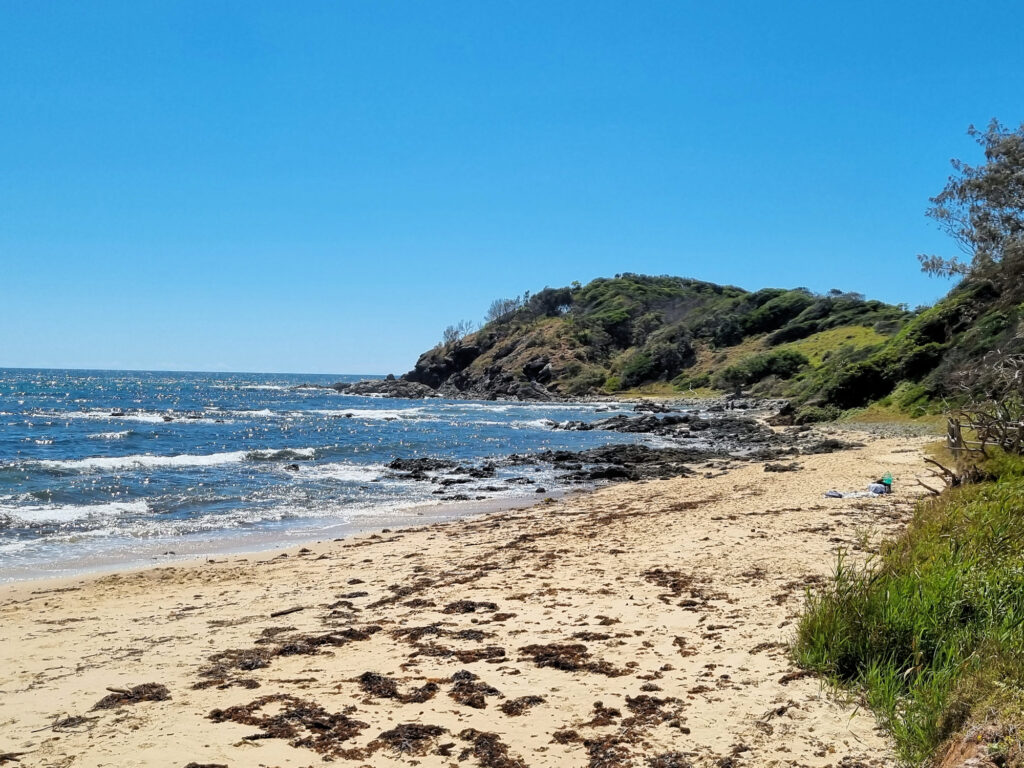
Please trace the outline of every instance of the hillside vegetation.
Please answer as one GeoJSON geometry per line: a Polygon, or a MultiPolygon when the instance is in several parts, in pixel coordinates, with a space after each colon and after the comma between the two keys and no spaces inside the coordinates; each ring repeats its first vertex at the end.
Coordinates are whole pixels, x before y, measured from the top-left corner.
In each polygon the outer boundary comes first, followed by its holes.
{"type": "Polygon", "coordinates": [[[806,421],[830,418],[879,400],[916,415],[940,398],[954,393],[956,374],[994,349],[1011,350],[1020,345],[1017,334],[1024,310],[1024,291],[1019,280],[966,279],[934,306],[913,311],[836,290],[819,296],[803,288],[748,290],[685,278],[627,274],[563,288],[548,288],[518,300],[498,302],[506,310],[476,331],[450,340],[423,354],[407,379],[452,392],[487,397],[556,395],[565,397],[647,391],[665,396],[742,391],[755,395],[791,398],[799,407],[798,419],[806,421]]]}
{"type": "Polygon", "coordinates": [[[545,290],[519,299],[495,303],[505,310],[477,331],[444,343],[424,354],[406,378],[434,387],[484,395],[527,394],[541,388],[559,397],[610,394],[657,384],[679,394],[706,387],[727,390],[746,388],[765,395],[791,395],[800,391],[802,383],[838,355],[844,360],[862,359],[894,338],[915,317],[904,309],[839,291],[817,296],[804,288],[751,291],[687,278],[625,274],[581,285],[545,290]]]}
{"type": "Polygon", "coordinates": [[[945,397],[956,396],[959,373],[971,369],[994,349],[1006,354],[1022,349],[1020,329],[1024,323],[1024,279],[1004,263],[998,273],[969,275],[936,305],[914,311],[837,290],[819,296],[803,288],[750,291],[686,278],[627,274],[499,302],[507,310],[475,332],[456,336],[423,354],[406,378],[449,393],[482,397],[561,397],[647,393],[670,396],[741,392],[758,396],[790,398],[798,407],[798,421],[836,418],[844,411],[879,401],[911,415],[921,415],[945,397]]]}

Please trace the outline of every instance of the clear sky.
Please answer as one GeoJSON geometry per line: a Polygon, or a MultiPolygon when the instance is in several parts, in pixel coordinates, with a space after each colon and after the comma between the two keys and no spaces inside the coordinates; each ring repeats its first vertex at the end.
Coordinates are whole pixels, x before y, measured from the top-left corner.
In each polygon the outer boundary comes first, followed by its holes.
{"type": "Polygon", "coordinates": [[[995,117],[1016,127],[1024,118],[1024,3],[1010,2],[480,2],[201,2],[0,0],[0,366],[21,366],[370,373],[403,372],[453,321],[481,318],[491,299],[626,271],[687,276],[751,288],[805,286],[821,292],[836,287],[911,306],[934,301],[949,285],[918,273],[918,252],[954,253],[954,247],[922,213],[948,177],[950,157],[978,158],[965,129],[995,117]]]}

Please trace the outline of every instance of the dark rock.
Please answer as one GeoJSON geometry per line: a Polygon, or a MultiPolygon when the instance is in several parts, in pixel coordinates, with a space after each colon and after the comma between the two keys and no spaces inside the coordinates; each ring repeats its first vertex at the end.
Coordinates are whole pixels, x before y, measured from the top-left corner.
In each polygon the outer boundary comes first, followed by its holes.
{"type": "Polygon", "coordinates": [[[431,397],[437,397],[438,393],[432,388],[424,384],[394,378],[390,379],[372,379],[355,382],[339,382],[334,384],[329,387],[343,394],[366,396],[380,396],[392,398],[421,399],[431,397]]]}
{"type": "Polygon", "coordinates": [[[799,451],[803,454],[821,454],[828,453],[855,448],[864,447],[863,443],[845,441],[835,438],[823,438],[800,446],[799,451]]]}
{"type": "Polygon", "coordinates": [[[639,413],[643,412],[650,413],[668,413],[673,412],[677,409],[671,407],[664,403],[657,401],[644,401],[634,405],[633,411],[639,413]]]}
{"type": "Polygon", "coordinates": [[[522,371],[523,375],[530,381],[539,381],[543,383],[551,380],[551,369],[548,356],[539,356],[531,359],[523,366],[522,371]]]}
{"type": "Polygon", "coordinates": [[[764,472],[787,472],[798,471],[802,469],[799,463],[795,462],[792,462],[787,464],[779,463],[768,463],[764,465],[764,472]]]}
{"type": "Polygon", "coordinates": [[[457,462],[451,460],[428,457],[418,457],[416,458],[397,458],[393,460],[386,465],[389,469],[407,472],[417,472],[436,471],[454,468],[458,466],[457,462]]]}
{"type": "Polygon", "coordinates": [[[795,409],[790,402],[786,402],[778,409],[777,413],[766,420],[769,425],[774,426],[790,426],[794,423],[795,413],[795,409]]]}

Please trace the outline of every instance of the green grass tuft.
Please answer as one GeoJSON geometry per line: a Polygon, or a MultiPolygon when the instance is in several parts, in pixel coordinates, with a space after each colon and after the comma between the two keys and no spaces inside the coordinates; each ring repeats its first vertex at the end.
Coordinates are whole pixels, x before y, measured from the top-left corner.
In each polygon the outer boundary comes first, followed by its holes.
{"type": "Polygon", "coordinates": [[[994,706],[1005,713],[1022,712],[1024,669],[1024,480],[1015,461],[1013,470],[997,481],[948,492],[937,499],[921,502],[906,533],[883,550],[876,560],[859,566],[840,556],[830,583],[822,592],[809,593],[794,649],[799,664],[859,690],[895,739],[900,759],[917,766],[931,758],[938,747],[971,720],[988,718],[994,706]]]}

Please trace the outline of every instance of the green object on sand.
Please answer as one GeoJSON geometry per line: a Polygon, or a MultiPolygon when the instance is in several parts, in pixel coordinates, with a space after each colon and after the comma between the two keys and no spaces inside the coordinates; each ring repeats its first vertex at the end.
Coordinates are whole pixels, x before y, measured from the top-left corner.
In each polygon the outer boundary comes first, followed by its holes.
{"type": "Polygon", "coordinates": [[[892,476],[890,472],[886,472],[883,476],[881,480],[882,483],[888,486],[891,486],[893,482],[892,476]]]}

